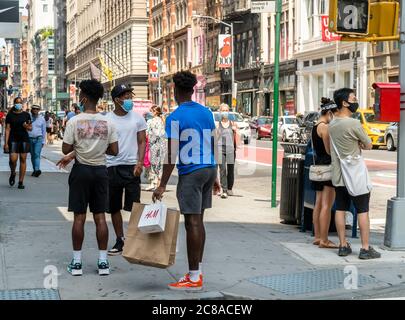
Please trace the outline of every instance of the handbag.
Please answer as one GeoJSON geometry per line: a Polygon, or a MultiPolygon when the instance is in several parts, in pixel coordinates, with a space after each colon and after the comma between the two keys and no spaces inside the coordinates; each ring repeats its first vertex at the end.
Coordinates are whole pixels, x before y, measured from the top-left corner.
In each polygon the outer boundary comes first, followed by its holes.
{"type": "Polygon", "coordinates": [[[369,173],[362,154],[355,156],[349,156],[344,159],[342,159],[331,137],[331,143],[340,161],[340,165],[344,182],[348,192],[351,196],[355,197],[367,194],[372,191],[373,187],[369,173]]]}
{"type": "Polygon", "coordinates": [[[315,151],[312,136],[311,139],[311,144],[313,152],[313,165],[310,166],[309,175],[309,179],[314,182],[322,182],[331,181],[332,179],[332,166],[330,165],[316,165],[315,156],[315,151]]]}

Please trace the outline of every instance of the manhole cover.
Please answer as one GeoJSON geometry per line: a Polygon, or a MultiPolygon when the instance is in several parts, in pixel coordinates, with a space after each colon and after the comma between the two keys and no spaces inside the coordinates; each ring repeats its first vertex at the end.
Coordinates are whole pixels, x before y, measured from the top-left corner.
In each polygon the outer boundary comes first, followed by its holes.
{"type": "MultiPolygon", "coordinates": [[[[249,279],[250,282],[254,283],[290,296],[298,295],[344,288],[344,281],[347,276],[342,269],[325,269],[323,270],[312,271],[300,273],[259,277],[249,279]]],[[[368,276],[358,275],[358,288],[362,287],[371,284],[378,282],[374,279],[368,276]]]]}
{"type": "Polygon", "coordinates": [[[29,290],[10,290],[0,291],[0,300],[60,300],[59,292],[57,290],[37,289],[33,289],[29,290]]]}

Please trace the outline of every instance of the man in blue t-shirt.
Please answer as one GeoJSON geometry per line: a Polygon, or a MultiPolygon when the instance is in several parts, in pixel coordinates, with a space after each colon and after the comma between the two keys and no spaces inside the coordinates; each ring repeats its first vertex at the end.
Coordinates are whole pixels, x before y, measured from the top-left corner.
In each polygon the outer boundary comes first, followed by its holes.
{"type": "Polygon", "coordinates": [[[215,149],[214,132],[216,128],[212,112],[207,108],[191,100],[197,80],[195,75],[188,71],[176,73],[173,79],[175,86],[175,98],[179,106],[166,120],[166,132],[168,140],[168,151],[160,185],[153,194],[153,201],[161,200],[166,189],[167,184],[174,169],[177,157],[179,158],[177,166],[179,177],[177,188],[177,197],[181,213],[184,215],[187,235],[187,246],[189,266],[189,273],[178,282],[168,286],[171,290],[201,290],[203,286],[202,267],[202,261],[205,243],[205,230],[203,220],[205,210],[212,207],[213,187],[216,194],[220,191],[220,185],[217,176],[217,167],[215,159],[215,149]]]}

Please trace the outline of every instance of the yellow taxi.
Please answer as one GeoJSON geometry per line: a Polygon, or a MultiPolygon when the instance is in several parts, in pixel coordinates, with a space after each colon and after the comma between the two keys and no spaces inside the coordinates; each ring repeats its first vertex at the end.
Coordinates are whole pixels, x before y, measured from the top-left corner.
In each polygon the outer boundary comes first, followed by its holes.
{"type": "Polygon", "coordinates": [[[377,149],[382,146],[386,146],[385,137],[385,133],[387,129],[390,125],[390,123],[377,121],[375,119],[375,112],[371,109],[359,109],[354,115],[353,113],[353,118],[358,119],[361,123],[365,131],[368,135],[372,141],[373,149],[377,149]]]}

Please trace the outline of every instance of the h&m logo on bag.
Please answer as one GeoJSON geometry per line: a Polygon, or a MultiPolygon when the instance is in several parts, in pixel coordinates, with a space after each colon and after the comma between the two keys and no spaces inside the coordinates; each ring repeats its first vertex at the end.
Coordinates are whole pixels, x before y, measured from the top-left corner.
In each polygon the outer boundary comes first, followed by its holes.
{"type": "Polygon", "coordinates": [[[145,218],[148,219],[156,218],[158,216],[159,210],[153,210],[149,211],[146,215],[145,218]]]}

